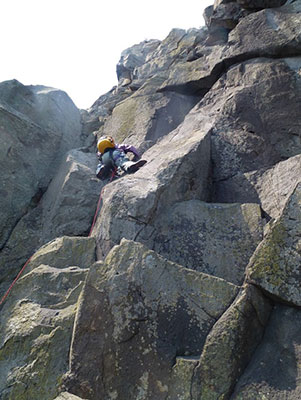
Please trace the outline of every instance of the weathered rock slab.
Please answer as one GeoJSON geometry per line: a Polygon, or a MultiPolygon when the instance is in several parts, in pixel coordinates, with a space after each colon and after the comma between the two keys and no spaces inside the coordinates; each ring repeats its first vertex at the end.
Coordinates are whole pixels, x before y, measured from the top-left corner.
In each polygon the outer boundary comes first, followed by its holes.
{"type": "Polygon", "coordinates": [[[6,400],[12,399],[19,400],[51,400],[57,395],[61,377],[68,370],[69,352],[74,320],[78,298],[81,292],[89,267],[95,260],[95,241],[91,238],[69,238],[65,237],[54,241],[43,247],[32,257],[31,261],[13,288],[1,309],[0,320],[0,389],[1,399],[6,400]]]}
{"type": "Polygon", "coordinates": [[[221,279],[187,269],[167,260],[138,243],[123,240],[120,246],[115,246],[107,257],[104,263],[96,263],[90,271],[85,287],[77,317],[71,353],[71,369],[65,380],[66,389],[77,395],[94,400],[101,398],[112,399],[118,398],[165,399],[168,394],[173,365],[176,356],[200,355],[206,337],[214,323],[232,302],[239,288],[221,279]]]}
{"type": "MultiPolygon", "coordinates": [[[[212,86],[229,68],[235,64],[260,57],[280,58],[296,56],[300,56],[300,44],[301,38],[299,29],[301,21],[300,11],[301,9],[301,3],[298,1],[291,4],[278,8],[265,9],[259,12],[251,14],[241,19],[238,25],[230,32],[226,43],[221,43],[214,46],[201,42],[198,52],[203,56],[192,62],[183,61],[175,64],[170,70],[169,76],[162,85],[160,90],[165,91],[176,91],[186,94],[198,94],[202,95],[208,91],[212,86]]],[[[214,13],[214,12],[210,15],[210,21],[214,13]]],[[[230,7],[226,3],[225,6],[230,7]]]]}
{"type": "Polygon", "coordinates": [[[300,128],[301,124],[299,109],[301,99],[298,72],[301,65],[301,58],[293,58],[279,60],[257,59],[234,66],[216,84],[201,102],[200,106],[215,122],[212,134],[212,155],[214,166],[214,181],[219,182],[233,177],[239,173],[249,172],[273,166],[279,162],[300,154],[301,146],[300,128]]]}
{"type": "MultiPolygon", "coordinates": [[[[246,267],[252,254],[263,237],[263,221],[260,208],[257,204],[224,204],[206,203],[196,200],[192,200],[175,204],[160,217],[158,217],[155,226],[155,231],[152,235],[151,240],[145,240],[148,246],[165,257],[186,267],[220,277],[235,284],[242,284],[246,267]]],[[[138,238],[143,241],[143,237],[141,233],[138,238]]]]}
{"type": "MultiPolygon", "coordinates": [[[[157,80],[151,79],[147,85],[139,90],[123,101],[116,105],[111,115],[107,120],[100,134],[110,134],[114,131],[114,137],[116,141],[120,143],[129,141],[141,151],[145,151],[149,147],[154,144],[162,137],[174,130],[184,119],[186,115],[199,99],[192,96],[186,96],[175,93],[164,94],[155,92],[159,86],[157,80]]],[[[159,80],[160,84],[163,81],[159,80]]]]}
{"type": "Polygon", "coordinates": [[[0,264],[0,292],[12,281],[28,258],[41,246],[57,237],[64,236],[87,236],[90,230],[97,203],[102,185],[95,175],[95,170],[97,161],[95,155],[79,149],[68,152],[61,163],[53,180],[35,208],[27,212],[14,227],[6,244],[1,251],[0,264]]]}
{"type": "Polygon", "coordinates": [[[287,307],[282,305],[277,305],[274,308],[262,341],[246,370],[237,384],[231,399],[236,400],[248,400],[259,399],[280,400],[284,399],[291,400],[297,400],[301,398],[301,388],[300,384],[301,368],[301,343],[300,339],[301,321],[301,313],[300,309],[287,307]]]}
{"type": "Polygon", "coordinates": [[[252,257],[248,266],[247,279],[261,288],[270,295],[274,297],[279,301],[290,303],[297,306],[301,306],[301,294],[300,290],[301,278],[300,266],[301,260],[301,183],[299,183],[288,201],[281,217],[272,224],[269,231],[264,239],[261,243],[252,257]]]}
{"type": "Polygon", "coordinates": [[[31,209],[35,207],[48,185],[54,174],[57,165],[68,150],[81,145],[81,127],[79,111],[66,93],[56,89],[39,86],[25,86],[15,80],[0,83],[0,136],[1,140],[0,159],[0,168],[2,172],[0,179],[0,199],[1,203],[0,212],[0,249],[5,244],[12,230],[21,218],[31,209]]]}
{"type": "Polygon", "coordinates": [[[195,370],[197,366],[199,361],[199,357],[177,357],[176,362],[172,369],[171,382],[168,394],[166,400],[191,400],[192,388],[192,382],[195,370]]]}
{"type": "Polygon", "coordinates": [[[301,181],[301,155],[297,155],[279,163],[272,167],[267,169],[265,168],[258,170],[245,173],[240,173],[231,178],[216,182],[213,186],[213,201],[217,202],[232,203],[236,202],[243,203],[248,201],[260,204],[265,213],[275,219],[280,216],[288,199],[295,187],[297,183],[301,181]]]}
{"type": "Polygon", "coordinates": [[[212,400],[225,399],[229,399],[237,381],[249,363],[257,347],[261,342],[270,314],[272,306],[270,301],[264,297],[260,291],[254,287],[250,286],[246,286],[233,303],[214,326],[207,338],[199,363],[195,370],[193,378],[192,399],[208,399],[212,400]]]}
{"type": "Polygon", "coordinates": [[[139,234],[143,231],[143,236],[147,230],[150,234],[153,229],[153,225],[157,217],[162,215],[162,210],[170,208],[174,203],[195,198],[205,201],[209,199],[210,187],[210,121],[205,122],[207,117],[195,107],[188,115],[179,127],[163,138],[142,156],[147,160],[147,164],[132,176],[126,176],[106,186],[103,191],[103,205],[92,234],[97,238],[98,248],[98,257],[101,258],[106,255],[113,245],[118,244],[122,238],[137,240],[139,234]]]}

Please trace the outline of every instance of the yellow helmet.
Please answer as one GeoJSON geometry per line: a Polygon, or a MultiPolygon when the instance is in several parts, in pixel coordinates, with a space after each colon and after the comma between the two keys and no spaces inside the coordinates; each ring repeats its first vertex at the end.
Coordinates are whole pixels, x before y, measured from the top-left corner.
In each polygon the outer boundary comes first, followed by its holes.
{"type": "Polygon", "coordinates": [[[97,145],[98,150],[101,154],[105,154],[104,153],[107,148],[113,148],[115,147],[115,143],[113,138],[110,136],[106,136],[102,137],[98,140],[97,145]]]}

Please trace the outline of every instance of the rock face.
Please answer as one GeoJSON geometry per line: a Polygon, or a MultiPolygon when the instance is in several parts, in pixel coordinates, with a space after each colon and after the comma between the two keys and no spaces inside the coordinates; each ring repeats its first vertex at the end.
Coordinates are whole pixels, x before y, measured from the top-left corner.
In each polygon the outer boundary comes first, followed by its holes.
{"type": "Polygon", "coordinates": [[[0,398],[4,400],[130,400],[268,400],[300,400],[300,304],[301,119],[300,115],[301,93],[301,0],[241,1],[216,0],[205,12],[206,27],[186,30],[173,29],[164,41],[148,40],[124,50],[117,66],[118,85],[95,101],[91,109],[79,111],[64,92],[41,86],[25,86],[15,80],[0,83],[0,205],[0,398]],[[137,173],[121,176],[106,185],[96,179],[96,139],[108,133],[118,141],[136,145],[147,162],[137,173]],[[19,279],[10,287],[20,270],[19,279]]]}
{"type": "Polygon", "coordinates": [[[301,218],[301,184],[298,184],[287,204],[281,217],[271,226],[270,230],[254,254],[248,267],[248,281],[249,281],[259,286],[267,292],[285,302],[291,303],[297,306],[301,306],[300,282],[301,278],[300,273],[301,251],[301,230],[300,226],[301,218]]]}
{"type": "Polygon", "coordinates": [[[0,240],[0,247],[4,245],[15,225],[27,211],[31,208],[47,187],[54,174],[57,163],[67,150],[80,146],[81,140],[80,113],[71,100],[64,92],[41,86],[25,86],[16,81],[8,81],[0,84],[1,140],[1,147],[0,166],[2,171],[0,180],[1,200],[0,223],[1,227],[0,240]]]}
{"type": "Polygon", "coordinates": [[[292,400],[296,400],[300,397],[301,391],[300,384],[298,384],[298,377],[300,373],[300,326],[301,320],[300,309],[278,305],[274,309],[270,318],[269,324],[262,341],[244,374],[237,385],[232,398],[236,400],[247,400],[257,398],[279,399],[284,398],[292,400]]]}
{"type": "Polygon", "coordinates": [[[1,341],[0,346],[0,377],[1,399],[5,400],[12,399],[36,399],[47,398],[52,399],[57,393],[57,386],[62,376],[68,369],[68,357],[75,314],[77,307],[77,300],[82,288],[88,269],[95,259],[95,242],[93,238],[72,238],[65,237],[55,240],[43,247],[33,255],[22,278],[17,283],[1,311],[0,322],[1,341]]]}
{"type": "Polygon", "coordinates": [[[152,241],[148,241],[149,245],[162,255],[189,268],[204,272],[224,279],[235,284],[241,284],[244,279],[244,274],[246,266],[257,245],[262,240],[262,220],[259,206],[255,204],[227,204],[205,203],[197,200],[192,200],[176,204],[167,212],[159,218],[152,236],[152,241]]]}
{"type": "Polygon", "coordinates": [[[235,285],[230,284],[223,280],[190,270],[168,261],[140,244],[123,240],[120,246],[114,247],[106,259],[105,264],[97,263],[90,270],[83,294],[75,327],[73,346],[71,350],[71,367],[69,375],[66,379],[66,384],[69,389],[83,396],[88,392],[91,399],[104,398],[108,399],[121,398],[149,398],[164,399],[173,385],[171,373],[175,356],[200,355],[206,336],[214,323],[232,302],[238,289],[235,285]],[[128,354],[129,350],[131,355],[129,360],[128,354]]]}

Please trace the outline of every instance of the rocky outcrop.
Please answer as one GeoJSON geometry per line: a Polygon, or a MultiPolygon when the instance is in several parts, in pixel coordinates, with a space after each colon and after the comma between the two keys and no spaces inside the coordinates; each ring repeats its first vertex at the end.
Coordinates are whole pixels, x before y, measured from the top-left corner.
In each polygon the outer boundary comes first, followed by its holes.
{"type": "Polygon", "coordinates": [[[206,336],[214,323],[231,303],[237,292],[237,287],[221,279],[184,268],[161,257],[140,244],[123,240],[119,246],[113,248],[103,263],[96,263],[90,270],[83,294],[76,322],[71,353],[71,369],[64,382],[70,392],[84,396],[88,392],[90,399],[104,398],[108,399],[121,398],[126,399],[130,398],[165,399],[173,383],[171,374],[175,357],[197,355],[201,353],[206,336]]]}
{"type": "Polygon", "coordinates": [[[210,174],[210,135],[205,131],[200,129],[201,113],[195,112],[189,114],[184,123],[177,129],[163,139],[143,155],[149,162],[132,177],[120,180],[105,188],[103,192],[104,205],[93,232],[97,239],[99,257],[105,256],[114,244],[118,244],[123,237],[128,239],[142,241],[152,233],[155,220],[161,217],[161,212],[170,208],[175,202],[198,198],[202,200],[209,200],[210,174]],[[193,130],[194,135],[190,135],[193,130]]]}
{"type": "Polygon", "coordinates": [[[53,399],[58,392],[58,386],[61,378],[68,368],[68,359],[74,319],[77,306],[77,302],[88,269],[95,260],[95,241],[91,238],[72,238],[64,237],[55,240],[40,249],[32,257],[23,276],[17,283],[1,311],[0,318],[0,386],[1,399],[5,400],[14,399],[30,400],[37,399],[53,399]]]}
{"type": "Polygon", "coordinates": [[[300,239],[301,235],[301,184],[299,183],[287,203],[283,213],[279,219],[274,222],[265,238],[257,249],[252,258],[248,267],[248,280],[258,286],[271,295],[276,297],[278,301],[283,301],[301,307],[300,284],[301,243],[300,239]]]}
{"type": "Polygon", "coordinates": [[[1,230],[0,235],[0,249],[5,244],[14,227],[30,208],[34,207],[46,189],[54,174],[58,164],[67,150],[80,146],[81,140],[80,113],[71,100],[64,92],[41,86],[25,86],[16,81],[8,81],[0,84],[1,142],[0,166],[2,171],[0,179],[1,202],[0,219],[1,230]]]}
{"type": "Polygon", "coordinates": [[[9,280],[16,276],[21,267],[26,261],[38,248],[54,238],[65,235],[75,236],[88,235],[95,211],[95,204],[97,203],[101,186],[95,176],[96,157],[90,153],[85,152],[82,148],[68,152],[58,167],[56,175],[35,207],[32,207],[16,225],[1,252],[0,265],[0,292],[4,292],[8,285],[9,280]]]}
{"type": "Polygon", "coordinates": [[[264,225],[259,206],[255,204],[225,204],[207,203],[196,200],[192,200],[174,204],[169,211],[160,216],[154,225],[154,231],[147,242],[148,246],[169,259],[189,268],[222,278],[237,285],[242,284],[246,267],[250,258],[258,244],[262,239],[264,225]]]}
{"type": "Polygon", "coordinates": [[[300,182],[301,160],[301,156],[297,155],[289,158],[276,164],[270,168],[266,168],[244,173],[239,173],[228,179],[217,181],[214,185],[214,192],[213,197],[216,202],[223,202],[232,203],[236,201],[242,203],[248,201],[259,202],[267,215],[273,218],[277,218],[281,215],[286,202],[288,198],[295,188],[297,183],[300,182]]]}
{"type": "Polygon", "coordinates": [[[199,29],[173,29],[166,39],[145,41],[124,51],[117,67],[118,85],[98,99],[90,109],[78,111],[64,92],[49,88],[25,86],[15,81],[0,83],[0,133],[1,137],[0,220],[1,224],[0,293],[4,293],[20,270],[22,274],[0,305],[0,397],[6,400],[99,400],[178,400],[283,399],[296,400],[300,398],[300,272],[300,203],[301,167],[300,70],[301,66],[300,31],[301,1],[238,1],[217,0],[205,12],[207,26],[199,29]],[[114,135],[115,139],[137,146],[147,162],[136,174],[122,175],[105,185],[95,178],[95,139],[104,134],[114,135]]]}
{"type": "Polygon", "coordinates": [[[249,286],[242,291],[242,292],[231,306],[217,322],[210,333],[207,337],[201,357],[192,377],[193,383],[194,398],[208,399],[229,398],[238,379],[250,361],[255,350],[261,341],[271,310],[271,305],[269,301],[265,299],[261,292],[249,286]]]}
{"type": "Polygon", "coordinates": [[[275,9],[266,9],[243,18],[239,24],[230,33],[225,43],[210,44],[200,43],[197,47],[197,52],[201,55],[195,61],[189,62],[182,61],[174,65],[174,68],[170,68],[168,77],[162,85],[160,90],[167,91],[171,90],[186,93],[206,93],[225,71],[233,65],[248,60],[260,57],[273,58],[282,58],[300,55],[300,37],[299,32],[300,18],[299,13],[301,9],[300,3],[298,2],[275,9]]]}
{"type": "Polygon", "coordinates": [[[296,400],[300,398],[301,390],[299,382],[300,370],[300,336],[301,320],[300,309],[278,305],[273,309],[268,327],[266,330],[262,341],[251,361],[238,383],[231,398],[235,400],[249,400],[258,398],[277,399],[281,399],[286,398],[290,400],[296,400]]]}

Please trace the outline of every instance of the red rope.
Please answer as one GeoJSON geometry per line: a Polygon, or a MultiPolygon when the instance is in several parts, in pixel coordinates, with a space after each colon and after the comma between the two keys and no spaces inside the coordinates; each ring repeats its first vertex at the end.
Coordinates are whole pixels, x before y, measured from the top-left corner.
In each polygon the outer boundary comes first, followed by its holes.
{"type": "Polygon", "coordinates": [[[30,261],[32,257],[33,256],[31,256],[24,265],[14,280],[5,294],[2,298],[0,304],[1,305],[5,300],[9,294],[15,284],[23,272],[30,261]]]}
{"type": "MultiPolygon", "coordinates": [[[[26,267],[29,263],[32,257],[32,255],[26,262],[8,289],[2,298],[0,302],[0,307],[4,301],[5,301],[12,289],[15,284],[18,280],[25,269],[26,267]]],[[[97,207],[93,220],[89,235],[89,237],[90,237],[95,224],[96,220],[99,210],[102,197],[102,192],[104,188],[105,187],[103,187],[100,193],[99,199],[98,202],[97,207]]],[[[116,174],[116,169],[115,169],[112,174],[111,179],[110,177],[110,182],[113,180],[116,174]]]]}

